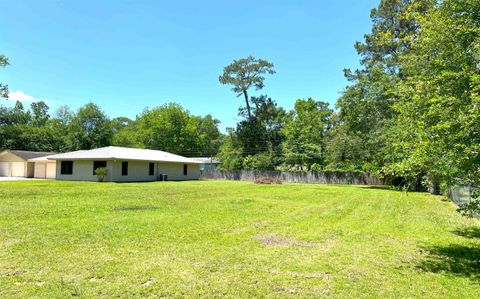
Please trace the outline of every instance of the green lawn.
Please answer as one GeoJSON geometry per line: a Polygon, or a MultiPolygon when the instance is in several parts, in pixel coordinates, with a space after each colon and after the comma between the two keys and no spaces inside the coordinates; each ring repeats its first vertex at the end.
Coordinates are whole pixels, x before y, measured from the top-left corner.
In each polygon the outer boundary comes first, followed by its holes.
{"type": "Polygon", "coordinates": [[[428,298],[451,297],[479,297],[480,289],[480,221],[460,217],[451,203],[423,193],[407,193],[363,186],[308,185],[304,184],[258,185],[248,182],[202,181],[193,182],[137,183],[126,184],[42,181],[0,182],[0,297],[142,297],[321,297],[423,297],[428,298]]]}

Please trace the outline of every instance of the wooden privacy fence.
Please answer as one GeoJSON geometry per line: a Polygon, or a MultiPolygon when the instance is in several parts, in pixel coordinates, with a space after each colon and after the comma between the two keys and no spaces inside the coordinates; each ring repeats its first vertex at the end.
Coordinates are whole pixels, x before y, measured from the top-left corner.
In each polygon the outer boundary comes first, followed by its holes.
{"type": "Polygon", "coordinates": [[[238,170],[228,171],[214,170],[212,171],[202,171],[200,178],[203,179],[231,180],[254,180],[261,177],[267,177],[278,178],[285,182],[296,183],[306,183],[329,184],[345,184],[368,185],[384,185],[384,181],[366,172],[292,172],[270,171],[258,171],[238,170]]]}

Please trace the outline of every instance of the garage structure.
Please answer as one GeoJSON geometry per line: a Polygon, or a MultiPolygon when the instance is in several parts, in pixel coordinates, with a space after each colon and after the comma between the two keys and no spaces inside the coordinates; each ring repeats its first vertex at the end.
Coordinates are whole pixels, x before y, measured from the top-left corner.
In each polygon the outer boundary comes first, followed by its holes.
{"type": "Polygon", "coordinates": [[[29,160],[41,157],[54,154],[55,153],[43,152],[24,151],[18,150],[6,150],[0,153],[0,176],[17,177],[27,177],[29,178],[34,177],[34,172],[35,162],[29,160]]]}
{"type": "Polygon", "coordinates": [[[33,159],[29,159],[29,162],[33,162],[34,164],[34,178],[45,179],[55,179],[56,177],[56,161],[48,160],[48,156],[44,156],[44,157],[35,158],[33,159]]]}

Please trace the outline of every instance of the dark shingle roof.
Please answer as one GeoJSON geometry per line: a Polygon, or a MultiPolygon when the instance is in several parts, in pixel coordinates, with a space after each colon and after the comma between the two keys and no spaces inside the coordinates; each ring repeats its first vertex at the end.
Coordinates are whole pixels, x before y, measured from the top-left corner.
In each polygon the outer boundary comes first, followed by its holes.
{"type": "Polygon", "coordinates": [[[49,155],[55,154],[57,153],[49,152],[38,152],[28,151],[14,150],[10,150],[9,152],[25,160],[41,157],[49,155]]]}

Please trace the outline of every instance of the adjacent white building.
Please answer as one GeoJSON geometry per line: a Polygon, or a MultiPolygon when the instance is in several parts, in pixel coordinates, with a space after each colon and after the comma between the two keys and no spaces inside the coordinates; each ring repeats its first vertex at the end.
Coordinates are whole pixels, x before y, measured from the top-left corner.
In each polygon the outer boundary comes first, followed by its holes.
{"type": "Polygon", "coordinates": [[[220,161],[216,160],[211,157],[192,157],[191,159],[195,160],[196,161],[201,162],[200,166],[200,170],[203,171],[212,171],[218,168],[218,167],[221,163],[220,161]]]}
{"type": "Polygon", "coordinates": [[[90,150],[83,150],[48,156],[44,159],[56,162],[56,180],[63,180],[92,181],[98,181],[94,171],[101,166],[107,168],[107,175],[104,181],[117,182],[123,182],[146,181],[169,180],[179,181],[184,180],[197,180],[200,176],[200,166],[201,162],[181,156],[158,150],[154,150],[130,148],[109,146],[90,150]]]}
{"type": "MultiPolygon", "coordinates": [[[[34,160],[40,157],[44,157],[44,156],[53,154],[55,153],[43,152],[39,152],[16,150],[6,150],[0,153],[0,176],[15,177],[27,177],[31,178],[36,176],[35,170],[36,164],[34,160]]],[[[41,164],[45,167],[45,171],[41,172],[43,174],[42,178],[46,178],[46,170],[48,161],[46,160],[41,164]]],[[[52,168],[54,174],[55,165],[54,161],[50,161],[50,175],[52,172],[52,168]]]]}

